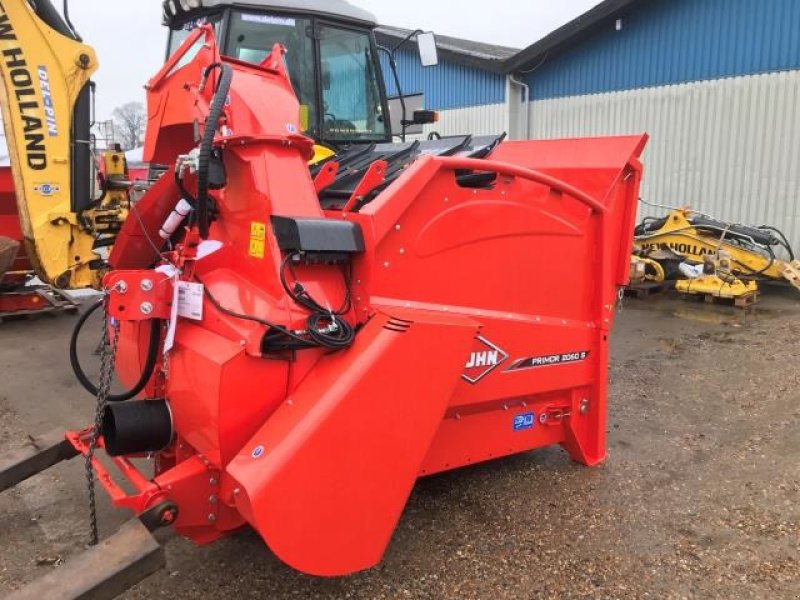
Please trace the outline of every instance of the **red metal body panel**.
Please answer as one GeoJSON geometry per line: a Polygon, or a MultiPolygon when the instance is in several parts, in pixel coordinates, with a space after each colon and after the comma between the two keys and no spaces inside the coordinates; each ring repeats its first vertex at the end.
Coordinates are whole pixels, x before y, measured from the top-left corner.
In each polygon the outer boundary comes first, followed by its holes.
{"type": "Polygon", "coordinates": [[[322,575],[342,575],[379,562],[402,511],[432,437],[445,412],[465,354],[479,326],[469,318],[402,310],[376,315],[360,333],[355,345],[347,352],[328,355],[287,398],[226,469],[240,485],[241,493],[235,495],[236,506],[282,560],[298,569],[322,575]]]}
{"type": "MultiPolygon", "coordinates": [[[[280,47],[258,67],[225,59],[235,73],[216,143],[224,159],[228,185],[214,193],[217,211],[205,253],[194,228],[167,259],[178,266],[180,279],[205,285],[202,320],[177,319],[174,343],[147,393],[168,399],[177,439],[161,456],[154,484],[181,509],[178,531],[203,544],[246,522],[253,526],[282,560],[309,574],[339,575],[370,567],[380,560],[416,477],[551,444],[560,444],[578,461],[592,466],[605,457],[606,379],[608,347],[618,289],[626,283],[641,165],[637,161],[647,136],[500,144],[487,160],[423,157],[369,203],[348,202],[348,210],[321,211],[317,192],[330,175],[312,182],[307,166],[312,141],[299,136],[299,108],[283,65],[280,47]],[[289,296],[280,279],[285,259],[269,220],[273,216],[344,220],[359,224],[367,249],[353,259],[351,277],[337,263],[296,263],[293,275],[324,306],[342,306],[349,280],[353,305],[340,317],[357,328],[353,345],[337,351],[315,346],[276,356],[263,349],[264,336],[277,326],[302,333],[309,313],[289,296]],[[494,183],[486,188],[460,187],[455,172],[465,170],[496,173],[494,183]],[[198,464],[213,474],[208,481],[196,474],[198,464]],[[209,508],[209,480],[215,501],[209,508]]],[[[198,89],[199,73],[219,56],[208,28],[197,31],[151,84],[148,155],[166,163],[189,151],[196,117],[202,120],[214,86],[198,89]],[[177,60],[202,39],[206,45],[185,66],[177,60]]],[[[143,269],[139,275],[122,274],[135,282],[153,275],[145,231],[152,237],[178,198],[174,184],[162,180],[139,203],[141,219],[128,219],[112,258],[116,268],[143,269]]],[[[122,381],[135,381],[142,361],[146,322],[114,312],[121,321],[120,356],[122,381]]],[[[364,192],[382,181],[386,165],[378,163],[362,182],[364,192]]],[[[108,277],[111,307],[120,305],[117,275],[108,277]]],[[[166,315],[171,301],[166,294],[152,314],[166,315]]],[[[150,496],[136,501],[142,510],[153,504],[150,496]]]]}
{"type": "Polygon", "coordinates": [[[0,167],[0,237],[5,237],[20,242],[20,247],[15,260],[11,265],[8,270],[12,272],[28,272],[33,268],[26,255],[16,202],[12,172],[10,167],[0,167]]]}

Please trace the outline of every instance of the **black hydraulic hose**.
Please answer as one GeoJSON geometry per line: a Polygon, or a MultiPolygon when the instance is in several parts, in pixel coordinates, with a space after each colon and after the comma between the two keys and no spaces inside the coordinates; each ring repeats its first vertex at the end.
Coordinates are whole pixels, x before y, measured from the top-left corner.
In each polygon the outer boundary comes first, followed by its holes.
{"type": "Polygon", "coordinates": [[[790,258],[790,262],[795,260],[795,255],[793,249],[786,236],[782,231],[775,227],[764,225],[759,228],[772,231],[778,235],[781,240],[781,244],[786,250],[790,258]]]}
{"type": "MultiPolygon", "coordinates": [[[[152,320],[147,357],[140,378],[130,390],[119,394],[109,394],[108,401],[115,402],[120,402],[133,399],[144,389],[154,373],[159,352],[160,332],[160,320],[152,320]]],[[[83,387],[91,394],[96,396],[98,392],[97,386],[90,380],[81,367],[77,349],[80,332],[90,316],[105,303],[104,297],[91,306],[80,316],[72,333],[69,348],[69,358],[72,369],[76,377],[83,387]]]]}
{"type": "Polygon", "coordinates": [[[208,199],[210,162],[213,149],[213,144],[218,122],[222,114],[232,81],[233,73],[232,68],[228,65],[220,63],[215,63],[205,68],[203,75],[203,82],[207,78],[210,72],[216,68],[220,69],[221,75],[211,103],[199,149],[197,181],[198,192],[197,197],[197,214],[199,234],[202,239],[207,239],[209,227],[209,214],[208,199]]]}

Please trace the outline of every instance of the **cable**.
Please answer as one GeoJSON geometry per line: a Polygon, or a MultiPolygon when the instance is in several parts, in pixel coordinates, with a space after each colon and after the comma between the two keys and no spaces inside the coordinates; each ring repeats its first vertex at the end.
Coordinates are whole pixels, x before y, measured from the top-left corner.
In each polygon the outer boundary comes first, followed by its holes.
{"type": "MultiPolygon", "coordinates": [[[[211,304],[220,312],[233,318],[254,322],[269,328],[280,334],[288,337],[294,340],[293,344],[278,347],[275,349],[285,349],[289,350],[293,349],[312,348],[318,345],[308,340],[286,328],[261,318],[236,312],[224,307],[212,294],[207,285],[195,274],[194,279],[203,286],[204,294],[211,304]]],[[[270,336],[268,331],[267,336],[270,336]]]]}
{"type": "MultiPolygon", "coordinates": [[[[160,320],[152,320],[147,357],[140,378],[130,390],[119,394],[109,394],[107,400],[113,402],[121,402],[135,398],[146,386],[154,372],[159,351],[160,333],[160,320]]],[[[97,396],[98,388],[87,376],[81,366],[77,349],[80,332],[90,316],[99,308],[104,305],[106,298],[101,298],[80,316],[72,333],[69,346],[69,358],[72,369],[79,382],[92,396],[97,396]]]]}
{"type": "Polygon", "coordinates": [[[352,301],[351,290],[352,264],[348,262],[348,270],[343,275],[346,291],[343,305],[337,310],[321,306],[308,292],[298,280],[292,266],[292,260],[300,254],[293,253],[287,255],[282,262],[280,273],[280,281],[287,294],[299,305],[305,308],[311,313],[307,319],[307,335],[321,346],[333,349],[341,349],[351,346],[355,339],[355,330],[351,324],[341,317],[352,310],[352,301]],[[295,282],[294,288],[290,288],[286,279],[286,269],[288,265],[295,282]]]}
{"type": "Polygon", "coordinates": [[[177,268],[173,263],[162,254],[162,251],[151,238],[143,222],[139,213],[137,204],[132,202],[130,206],[132,212],[138,223],[143,235],[153,250],[156,257],[167,262],[177,268]]]}
{"type": "Polygon", "coordinates": [[[790,261],[795,261],[795,255],[792,247],[788,240],[788,239],[782,231],[775,227],[763,225],[758,228],[767,230],[772,231],[778,235],[781,239],[781,244],[786,250],[789,256],[790,261]]]}
{"type": "Polygon", "coordinates": [[[231,85],[233,74],[232,68],[228,65],[223,63],[214,63],[204,69],[201,88],[205,85],[205,81],[211,71],[218,68],[221,72],[212,100],[200,145],[198,160],[197,183],[198,190],[197,199],[197,220],[200,238],[207,239],[209,231],[209,176],[211,156],[213,149],[213,142],[216,134],[218,122],[222,115],[225,104],[231,85]]]}
{"type": "Polygon", "coordinates": [[[180,174],[178,169],[176,167],[174,174],[175,182],[181,193],[184,198],[196,209],[197,205],[197,198],[188,191],[183,184],[183,180],[180,174]]]}

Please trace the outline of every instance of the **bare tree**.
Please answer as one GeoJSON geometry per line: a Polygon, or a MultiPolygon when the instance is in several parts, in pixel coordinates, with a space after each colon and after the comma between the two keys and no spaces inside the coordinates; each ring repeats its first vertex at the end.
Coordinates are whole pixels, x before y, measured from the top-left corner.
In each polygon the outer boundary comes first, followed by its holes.
{"type": "Polygon", "coordinates": [[[141,102],[129,102],[113,110],[113,115],[119,141],[123,150],[129,150],[139,146],[144,132],[146,121],[146,115],[144,107],[141,102]]]}

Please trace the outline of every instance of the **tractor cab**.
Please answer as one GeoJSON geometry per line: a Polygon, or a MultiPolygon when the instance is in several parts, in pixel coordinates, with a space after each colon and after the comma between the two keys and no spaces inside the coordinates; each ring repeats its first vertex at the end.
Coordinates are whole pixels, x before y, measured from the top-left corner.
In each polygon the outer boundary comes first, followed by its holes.
{"type": "Polygon", "coordinates": [[[192,29],[202,24],[213,24],[223,55],[258,64],[268,55],[276,42],[288,48],[285,59],[292,83],[301,105],[301,125],[305,133],[316,140],[333,146],[391,141],[386,94],[373,29],[377,26],[373,15],[342,0],[250,0],[246,2],[227,2],[223,0],[166,0],[164,4],[164,24],[170,28],[168,51],[170,56],[187,37],[192,29]]]}

